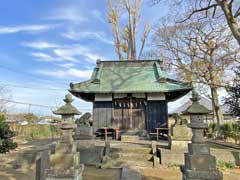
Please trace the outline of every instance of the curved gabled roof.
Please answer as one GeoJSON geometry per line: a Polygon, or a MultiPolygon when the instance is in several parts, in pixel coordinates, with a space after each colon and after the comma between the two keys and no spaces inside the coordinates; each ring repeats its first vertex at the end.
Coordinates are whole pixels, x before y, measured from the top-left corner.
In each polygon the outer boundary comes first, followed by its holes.
{"type": "Polygon", "coordinates": [[[191,90],[190,84],[179,81],[174,80],[168,76],[166,72],[162,70],[161,65],[161,61],[157,60],[140,60],[136,61],[98,61],[97,66],[93,71],[91,79],[84,82],[73,84],[71,83],[69,91],[76,96],[88,101],[94,101],[94,94],[99,93],[152,93],[161,92],[166,93],[170,100],[176,98],[185,94],[191,90]]]}

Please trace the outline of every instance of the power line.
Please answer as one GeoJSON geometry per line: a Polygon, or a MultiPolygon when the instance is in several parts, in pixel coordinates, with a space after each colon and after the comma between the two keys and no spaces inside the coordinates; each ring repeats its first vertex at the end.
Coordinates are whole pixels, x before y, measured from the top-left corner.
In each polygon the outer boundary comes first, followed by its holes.
{"type": "Polygon", "coordinates": [[[39,90],[43,90],[58,91],[67,91],[67,89],[55,88],[48,88],[40,87],[34,86],[36,87],[33,86],[29,87],[31,86],[26,86],[15,84],[4,83],[0,82],[1,85],[13,87],[21,88],[28,89],[39,90]]]}
{"type": "MultiPolygon", "coordinates": [[[[29,77],[32,78],[37,79],[43,81],[49,81],[49,79],[43,78],[41,78],[33,74],[22,71],[19,71],[8,67],[4,65],[1,65],[0,63],[0,68],[13,72],[19,74],[27,76],[29,79],[29,77]]],[[[61,84],[61,85],[65,84],[65,85],[67,84],[63,82],[59,82],[58,80],[57,84],[61,84]]]]}
{"type": "Polygon", "coordinates": [[[24,105],[33,106],[45,108],[56,108],[54,106],[50,106],[37,104],[29,103],[25,102],[21,102],[12,100],[0,99],[0,101],[5,101],[11,103],[19,104],[24,105]]]}
{"type": "MultiPolygon", "coordinates": [[[[41,105],[40,104],[30,103],[17,101],[4,99],[0,99],[0,101],[3,101],[11,103],[24,105],[29,106],[29,108],[32,106],[43,108],[53,109],[57,107],[53,106],[41,105]]],[[[91,108],[82,108],[81,106],[80,110],[91,110],[91,108]]]]}

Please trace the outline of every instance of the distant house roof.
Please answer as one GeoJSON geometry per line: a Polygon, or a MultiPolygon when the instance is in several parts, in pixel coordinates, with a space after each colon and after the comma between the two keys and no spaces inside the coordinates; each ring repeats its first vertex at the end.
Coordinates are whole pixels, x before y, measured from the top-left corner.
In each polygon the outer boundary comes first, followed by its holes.
{"type": "MultiPolygon", "coordinates": [[[[175,109],[173,109],[168,113],[171,114],[176,113],[181,114],[186,111],[188,107],[192,104],[192,102],[189,98],[187,101],[188,102],[183,103],[182,105],[175,109]]],[[[212,105],[212,101],[209,99],[203,96],[199,96],[201,97],[199,101],[199,105],[200,104],[204,106],[208,109],[212,111],[213,109],[212,105]]],[[[224,115],[225,114],[231,114],[233,113],[229,112],[229,110],[227,106],[226,105],[222,105],[221,108],[221,109],[224,115]]]]}
{"type": "Polygon", "coordinates": [[[179,81],[174,80],[168,76],[166,72],[162,70],[161,65],[161,61],[157,60],[147,60],[129,61],[97,61],[97,67],[93,71],[91,78],[87,81],[74,84],[70,83],[70,92],[75,95],[87,101],[94,101],[94,94],[99,93],[150,93],[161,92],[166,93],[168,100],[172,100],[184,95],[191,90],[190,84],[179,81]]]}
{"type": "Polygon", "coordinates": [[[190,98],[192,102],[190,106],[183,112],[181,113],[186,114],[198,114],[196,115],[203,114],[201,115],[205,114],[208,114],[213,111],[210,110],[205,106],[199,103],[199,101],[201,98],[195,90],[193,90],[192,93],[192,97],[190,98]]]}

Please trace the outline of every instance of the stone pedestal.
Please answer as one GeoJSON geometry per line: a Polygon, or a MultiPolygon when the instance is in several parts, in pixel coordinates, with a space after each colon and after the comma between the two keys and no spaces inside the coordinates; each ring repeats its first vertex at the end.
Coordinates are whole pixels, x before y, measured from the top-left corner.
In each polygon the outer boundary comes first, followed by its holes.
{"type": "Polygon", "coordinates": [[[183,150],[187,149],[188,145],[191,141],[192,133],[190,128],[188,128],[186,124],[175,124],[171,129],[171,135],[169,141],[169,145],[171,150],[179,150],[179,149],[183,150]]]}
{"type": "Polygon", "coordinates": [[[209,146],[205,143],[205,139],[203,135],[203,130],[207,128],[207,125],[203,123],[203,119],[205,115],[209,113],[209,110],[205,107],[199,104],[199,98],[197,94],[193,92],[192,105],[187,109],[187,113],[191,114],[190,115],[191,122],[190,126],[192,129],[193,136],[192,137],[192,141],[193,142],[188,145],[188,153],[185,153],[184,156],[185,165],[181,167],[181,170],[183,174],[183,180],[222,180],[223,178],[222,174],[216,167],[216,161],[215,157],[210,154],[209,146]]]}
{"type": "Polygon", "coordinates": [[[210,154],[209,147],[204,143],[194,144],[192,143],[188,145],[188,147],[189,153],[185,153],[184,156],[185,166],[181,167],[181,169],[183,173],[183,179],[186,180],[194,180],[198,179],[211,180],[221,180],[222,178],[222,174],[216,167],[216,161],[215,157],[210,154]]]}
{"type": "MultiPolygon", "coordinates": [[[[190,126],[193,130],[193,134],[192,141],[193,142],[188,145],[188,153],[185,153],[184,156],[185,165],[181,167],[181,168],[183,175],[183,180],[197,180],[195,179],[202,180],[222,180],[222,174],[216,167],[216,161],[215,157],[210,154],[210,151],[208,146],[205,142],[205,140],[203,136],[203,129],[207,127],[208,126],[204,124],[199,122],[200,123],[194,123],[194,119],[193,120],[193,124],[192,122],[190,126]]],[[[197,116],[193,117],[192,118],[200,118],[197,116]]]]}
{"type": "Polygon", "coordinates": [[[80,164],[80,153],[76,151],[77,147],[76,143],[74,142],[73,141],[72,134],[74,127],[75,129],[75,124],[65,123],[63,123],[61,128],[63,132],[62,137],[59,143],[57,143],[55,149],[55,153],[50,156],[50,168],[45,170],[46,176],[45,174],[46,180],[82,180],[82,174],[84,169],[84,165],[80,164]]]}
{"type": "Polygon", "coordinates": [[[80,153],[76,152],[76,148],[75,144],[70,145],[72,144],[64,143],[60,142],[60,143],[56,145],[56,149],[54,154],[50,156],[50,169],[46,169],[45,171],[46,175],[46,180],[82,180],[82,174],[84,169],[84,165],[80,164],[80,153]]]}
{"type": "Polygon", "coordinates": [[[76,142],[73,141],[73,131],[78,126],[72,122],[74,122],[74,115],[79,115],[80,113],[75,107],[71,105],[72,100],[72,96],[70,94],[66,95],[64,100],[66,104],[52,113],[62,116],[62,122],[60,128],[62,131],[61,140],[55,144],[50,148],[51,154],[47,154],[48,159],[43,167],[42,163],[44,159],[44,153],[39,159],[39,163],[37,163],[37,175],[36,179],[43,180],[82,180],[82,174],[84,169],[84,165],[80,163],[80,153],[76,151],[77,147],[76,142]]]}
{"type": "Polygon", "coordinates": [[[84,125],[80,124],[82,125],[77,125],[77,128],[76,128],[74,136],[73,135],[74,140],[88,139],[92,139],[94,138],[93,135],[93,128],[92,126],[84,125]]]}
{"type": "Polygon", "coordinates": [[[124,142],[135,142],[139,141],[139,136],[127,135],[122,135],[121,137],[121,141],[124,142]]]}

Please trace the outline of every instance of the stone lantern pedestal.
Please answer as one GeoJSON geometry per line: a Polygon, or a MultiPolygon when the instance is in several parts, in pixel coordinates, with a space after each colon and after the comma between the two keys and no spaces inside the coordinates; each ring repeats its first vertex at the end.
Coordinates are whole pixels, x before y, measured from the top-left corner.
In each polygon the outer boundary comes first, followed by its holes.
{"type": "Polygon", "coordinates": [[[187,126],[187,122],[183,119],[181,119],[178,115],[174,115],[175,120],[175,124],[171,127],[171,136],[169,136],[169,145],[171,150],[186,150],[188,146],[188,142],[189,144],[191,141],[192,134],[191,129],[187,126]]]}
{"type": "Polygon", "coordinates": [[[210,150],[208,144],[205,143],[205,140],[203,135],[203,131],[206,127],[207,129],[207,124],[204,124],[203,121],[204,115],[208,114],[210,112],[207,108],[203,106],[198,103],[199,100],[198,95],[193,92],[193,97],[191,100],[193,101],[192,105],[188,108],[186,112],[190,114],[191,123],[189,127],[192,128],[192,132],[193,134],[192,139],[192,143],[188,144],[188,153],[185,153],[184,156],[185,165],[181,167],[181,170],[183,174],[183,180],[222,180],[222,174],[216,167],[216,161],[215,157],[210,154],[210,150]]]}
{"type": "Polygon", "coordinates": [[[76,130],[76,124],[74,124],[74,115],[79,114],[81,113],[76,109],[76,108],[71,105],[72,99],[72,97],[69,93],[64,100],[66,103],[65,105],[61,107],[57,110],[52,113],[56,114],[61,115],[63,120],[61,124],[62,135],[60,141],[56,144],[55,148],[55,152],[50,156],[50,168],[45,170],[45,174],[46,180],[82,180],[82,174],[84,169],[84,165],[80,163],[80,153],[76,151],[76,144],[73,140],[73,132],[75,128],[76,130]]]}

